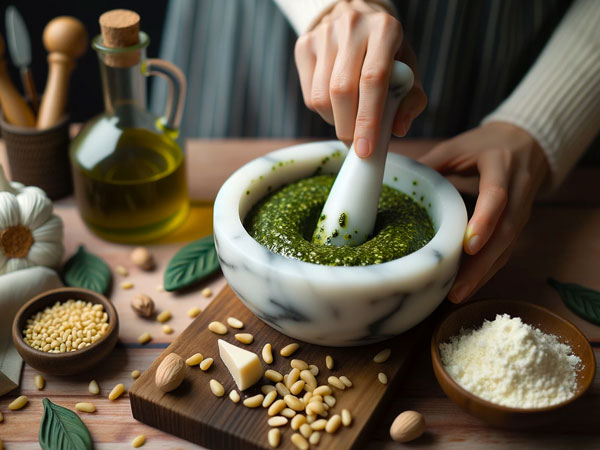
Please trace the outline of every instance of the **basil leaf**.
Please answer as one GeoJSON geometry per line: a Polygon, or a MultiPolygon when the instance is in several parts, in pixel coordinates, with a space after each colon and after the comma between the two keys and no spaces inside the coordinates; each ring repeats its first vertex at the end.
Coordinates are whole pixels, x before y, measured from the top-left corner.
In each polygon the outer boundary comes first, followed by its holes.
{"type": "Polygon", "coordinates": [[[93,445],[89,431],[77,414],[70,410],[55,404],[51,402],[48,398],[43,398],[44,411],[39,432],[39,443],[43,450],[91,450],[93,445]]]}
{"type": "Polygon", "coordinates": [[[164,273],[164,286],[165,290],[170,291],[179,290],[187,287],[201,280],[219,269],[219,263],[214,242],[213,236],[211,235],[193,242],[180,249],[169,262],[164,273]]]}
{"type": "Polygon", "coordinates": [[[591,289],[574,283],[563,283],[549,277],[548,283],[557,290],[566,306],[581,317],[600,326],[600,292],[591,289]]]}
{"type": "Polygon", "coordinates": [[[86,251],[83,245],[80,245],[77,251],[65,264],[63,278],[67,286],[84,288],[92,290],[102,294],[106,292],[109,286],[111,278],[111,273],[107,264],[99,257],[86,251]]]}

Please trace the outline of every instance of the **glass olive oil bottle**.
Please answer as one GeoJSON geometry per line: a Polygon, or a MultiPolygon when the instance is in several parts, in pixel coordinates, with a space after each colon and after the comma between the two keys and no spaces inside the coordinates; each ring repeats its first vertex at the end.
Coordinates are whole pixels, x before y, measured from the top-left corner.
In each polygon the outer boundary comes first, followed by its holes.
{"type": "Polygon", "coordinates": [[[92,41],[99,57],[105,105],[105,112],[88,122],[71,144],[70,155],[76,198],[81,217],[96,234],[108,240],[126,243],[139,243],[157,238],[171,231],[183,222],[189,211],[183,150],[174,139],[180,121],[185,82],[180,71],[169,63],[158,60],[145,60],[145,49],[149,42],[148,36],[140,31],[138,43],[124,48],[106,47],[101,34],[92,41]],[[146,76],[155,72],[165,76],[170,80],[172,93],[166,117],[158,119],[146,110],[146,76]]]}

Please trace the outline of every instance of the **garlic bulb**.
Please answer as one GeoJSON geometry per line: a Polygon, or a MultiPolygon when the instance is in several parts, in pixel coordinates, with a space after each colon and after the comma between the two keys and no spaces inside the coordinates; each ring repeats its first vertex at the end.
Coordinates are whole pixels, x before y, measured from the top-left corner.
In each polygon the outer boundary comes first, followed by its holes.
{"type": "Polygon", "coordinates": [[[33,266],[43,266],[55,268],[60,264],[64,250],[62,241],[63,237],[63,225],[61,219],[52,213],[54,206],[43,190],[37,187],[24,185],[16,182],[9,183],[0,164],[0,275],[33,266]]]}

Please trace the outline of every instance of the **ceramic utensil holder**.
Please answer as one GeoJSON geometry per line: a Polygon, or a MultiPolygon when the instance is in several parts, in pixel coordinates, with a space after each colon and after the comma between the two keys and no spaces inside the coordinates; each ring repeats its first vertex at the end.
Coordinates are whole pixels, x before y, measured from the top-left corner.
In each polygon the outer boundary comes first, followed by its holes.
{"type": "Polygon", "coordinates": [[[37,186],[44,190],[51,199],[58,199],[72,193],[72,180],[68,157],[68,149],[70,141],[69,128],[69,116],[64,116],[56,125],[50,128],[41,130],[33,128],[16,126],[8,123],[1,117],[0,124],[2,132],[2,137],[5,141],[8,163],[11,175],[11,180],[20,182],[24,184],[37,186]]]}

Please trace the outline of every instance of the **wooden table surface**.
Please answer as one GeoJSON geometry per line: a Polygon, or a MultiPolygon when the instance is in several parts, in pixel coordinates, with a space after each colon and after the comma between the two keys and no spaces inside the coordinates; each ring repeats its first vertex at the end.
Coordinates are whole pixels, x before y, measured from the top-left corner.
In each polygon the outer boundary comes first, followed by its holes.
{"type": "MultiPolygon", "coordinates": [[[[121,382],[127,387],[133,383],[129,373],[134,369],[144,370],[189,323],[186,311],[193,306],[206,307],[211,299],[201,296],[200,289],[179,294],[157,291],[166,262],[184,243],[212,232],[212,200],[221,184],[237,167],[261,154],[297,142],[278,140],[194,140],[187,143],[188,179],[194,206],[188,221],[171,236],[151,245],[159,264],[154,272],[140,272],[127,260],[131,247],[102,241],[86,229],[79,217],[72,197],[55,202],[55,211],[64,219],[66,256],[70,256],[81,242],[90,250],[102,256],[110,265],[123,264],[131,270],[128,277],[135,285],[132,290],[121,290],[119,285],[123,278],[115,274],[111,298],[119,312],[121,323],[119,344],[111,356],[92,372],[72,377],[46,376],[46,388],[40,392],[34,388],[33,379],[37,372],[28,366],[24,369],[20,388],[0,398],[0,409],[4,414],[4,422],[0,424],[0,437],[6,450],[39,448],[37,438],[44,396],[72,410],[78,401],[93,401],[98,408],[95,414],[79,413],[90,430],[97,449],[129,448],[131,440],[138,434],[147,435],[147,449],[196,449],[200,447],[137,422],[132,417],[127,394],[112,403],[106,397],[114,385],[121,382]],[[174,314],[169,324],[176,330],[171,336],[163,334],[159,323],[137,318],[129,307],[130,297],[137,292],[144,292],[154,297],[159,310],[168,309],[174,314]],[[19,395],[28,395],[30,402],[24,409],[16,412],[8,411],[7,404],[19,395]],[[101,395],[92,397],[86,389],[92,377],[101,385],[101,395]],[[154,336],[149,344],[139,346],[135,337],[147,330],[154,336]]],[[[586,335],[594,347],[596,362],[600,361],[600,328],[579,318],[564,306],[557,294],[545,281],[549,276],[600,290],[599,262],[600,256],[600,168],[576,169],[559,192],[537,204],[508,264],[477,294],[477,298],[515,298],[542,304],[575,323],[586,335]]],[[[375,427],[370,432],[368,449],[391,449],[405,446],[392,442],[388,434],[389,427],[396,414],[411,408],[424,413],[427,423],[427,434],[406,447],[441,449],[527,449],[600,448],[600,369],[588,394],[578,402],[576,412],[554,426],[536,430],[512,431],[493,429],[465,413],[444,395],[434,377],[429,358],[428,343],[424,343],[375,427]]],[[[432,147],[433,141],[404,141],[393,143],[393,150],[415,156],[432,147]]],[[[210,287],[215,295],[226,283],[218,274],[199,287],[210,287]]],[[[473,189],[473,183],[457,181],[465,190],[473,189]]],[[[0,147],[0,163],[5,157],[0,147]]]]}

